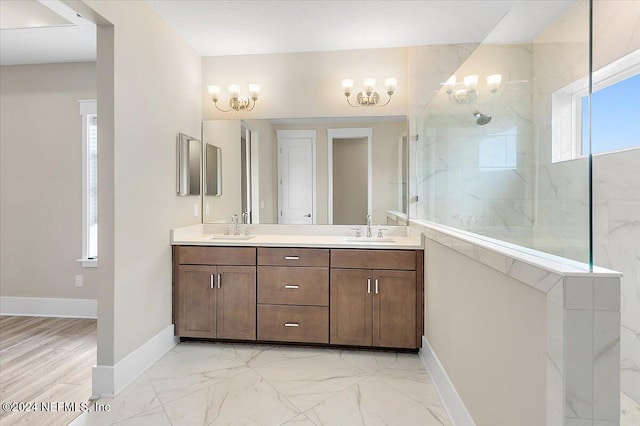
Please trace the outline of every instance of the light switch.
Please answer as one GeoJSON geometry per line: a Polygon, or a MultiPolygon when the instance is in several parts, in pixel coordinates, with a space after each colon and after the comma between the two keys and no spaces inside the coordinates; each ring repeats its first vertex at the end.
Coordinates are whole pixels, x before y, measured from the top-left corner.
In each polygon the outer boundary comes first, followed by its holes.
{"type": "Polygon", "coordinates": [[[265,202],[261,200],[260,203],[260,208],[265,208],[265,202]]]}
{"type": "Polygon", "coordinates": [[[199,206],[196,202],[193,207],[193,211],[194,217],[198,217],[199,215],[199,206]]]}
{"type": "Polygon", "coordinates": [[[83,279],[82,275],[76,275],[75,278],[75,286],[78,287],[83,287],[83,279]]]}

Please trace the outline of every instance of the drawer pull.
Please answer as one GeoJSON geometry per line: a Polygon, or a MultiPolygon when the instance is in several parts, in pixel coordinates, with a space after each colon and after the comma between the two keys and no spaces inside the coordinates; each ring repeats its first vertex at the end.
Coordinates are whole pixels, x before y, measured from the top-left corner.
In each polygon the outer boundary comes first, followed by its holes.
{"type": "Polygon", "coordinates": [[[213,275],[212,273],[210,276],[210,288],[212,289],[214,288],[213,279],[214,281],[213,275]]]}
{"type": "Polygon", "coordinates": [[[371,280],[369,277],[367,280],[367,293],[370,294],[371,292],[371,280]]]}
{"type": "Polygon", "coordinates": [[[284,288],[287,289],[299,289],[299,285],[284,285],[284,288]]]}
{"type": "Polygon", "coordinates": [[[285,256],[284,260],[298,260],[301,258],[298,256],[285,256]]]}
{"type": "Polygon", "coordinates": [[[287,327],[299,327],[299,323],[285,323],[284,326],[287,327]]]}
{"type": "Polygon", "coordinates": [[[217,277],[217,288],[220,289],[221,287],[221,274],[218,274],[217,277]]]}
{"type": "Polygon", "coordinates": [[[378,287],[379,283],[378,282],[378,278],[376,278],[375,281],[375,294],[379,294],[379,290],[378,287]]]}

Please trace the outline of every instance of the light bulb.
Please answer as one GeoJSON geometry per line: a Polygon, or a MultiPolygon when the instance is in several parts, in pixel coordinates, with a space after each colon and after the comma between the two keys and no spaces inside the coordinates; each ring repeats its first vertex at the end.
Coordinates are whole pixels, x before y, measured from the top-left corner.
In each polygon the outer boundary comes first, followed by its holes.
{"type": "Polygon", "coordinates": [[[250,83],[249,86],[249,93],[252,99],[257,99],[260,93],[261,89],[260,85],[259,85],[255,83],[250,83]]]}
{"type": "Polygon", "coordinates": [[[239,85],[237,84],[230,84],[228,87],[229,96],[232,98],[238,98],[239,94],[239,85]]]}
{"type": "Polygon", "coordinates": [[[364,87],[364,90],[367,95],[370,95],[374,90],[376,83],[376,79],[374,78],[366,78],[363,83],[364,87]]]}
{"type": "Polygon", "coordinates": [[[491,93],[496,93],[501,84],[502,79],[502,75],[500,74],[492,74],[494,75],[489,75],[487,78],[487,84],[488,88],[491,93]]]}
{"type": "Polygon", "coordinates": [[[478,79],[479,81],[479,76],[477,75],[470,75],[464,77],[464,84],[467,90],[474,91],[477,89],[478,79]]]}
{"type": "Polygon", "coordinates": [[[451,94],[453,90],[453,89],[456,85],[457,82],[456,77],[457,76],[453,75],[444,83],[444,86],[446,93],[451,94]]]}
{"type": "Polygon", "coordinates": [[[397,78],[393,77],[388,77],[384,80],[384,84],[387,94],[391,95],[395,92],[397,85],[397,78]]]}
{"type": "Polygon", "coordinates": [[[209,94],[212,100],[215,102],[219,99],[220,91],[220,87],[215,85],[208,85],[207,88],[209,94]]]}
{"type": "Polygon", "coordinates": [[[343,79],[341,82],[342,89],[345,95],[349,96],[352,92],[353,87],[355,82],[351,79],[343,79]]]}

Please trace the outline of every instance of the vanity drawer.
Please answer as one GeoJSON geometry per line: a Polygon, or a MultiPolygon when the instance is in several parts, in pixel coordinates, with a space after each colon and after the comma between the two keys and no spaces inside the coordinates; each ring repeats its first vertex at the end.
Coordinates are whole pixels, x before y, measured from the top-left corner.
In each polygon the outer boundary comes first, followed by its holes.
{"type": "Polygon", "coordinates": [[[257,253],[258,265],[289,266],[329,266],[329,249],[323,249],[287,248],[269,248],[259,247],[257,253]]]}
{"type": "Polygon", "coordinates": [[[177,252],[177,259],[179,264],[225,265],[243,265],[254,266],[256,261],[256,249],[252,247],[214,247],[192,246],[179,246],[177,252]]]}
{"type": "Polygon", "coordinates": [[[398,250],[376,250],[340,249],[331,249],[331,268],[351,268],[374,269],[416,270],[416,251],[398,250]]]}
{"type": "Polygon", "coordinates": [[[258,305],[257,310],[257,339],[267,341],[303,342],[306,343],[329,343],[329,307],[301,306],[258,305]]]}
{"type": "Polygon", "coordinates": [[[296,268],[268,266],[259,266],[258,271],[258,303],[285,305],[305,305],[328,306],[329,298],[329,270],[325,267],[300,267],[296,268]]]}

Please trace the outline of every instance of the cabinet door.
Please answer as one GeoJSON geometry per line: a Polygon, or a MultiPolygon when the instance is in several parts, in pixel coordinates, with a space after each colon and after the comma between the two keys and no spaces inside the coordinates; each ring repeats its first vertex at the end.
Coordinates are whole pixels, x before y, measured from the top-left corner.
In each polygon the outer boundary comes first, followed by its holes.
{"type": "Polygon", "coordinates": [[[216,305],[217,317],[217,338],[224,339],[256,340],[256,268],[245,266],[218,266],[217,271],[220,276],[220,285],[217,289],[217,301],[216,305]]]}
{"type": "Polygon", "coordinates": [[[216,274],[216,267],[206,266],[181,265],[178,271],[178,282],[177,325],[177,335],[187,337],[216,338],[216,316],[215,312],[216,296],[216,291],[213,285],[216,274]]]}
{"type": "Polygon", "coordinates": [[[373,345],[383,347],[406,348],[415,348],[416,336],[416,271],[382,271],[378,270],[373,273],[374,280],[373,287],[374,296],[373,301],[373,345]]]}
{"type": "Polygon", "coordinates": [[[330,343],[335,344],[371,346],[372,342],[372,288],[373,284],[370,270],[354,269],[336,269],[331,269],[330,276],[330,343]]]}

